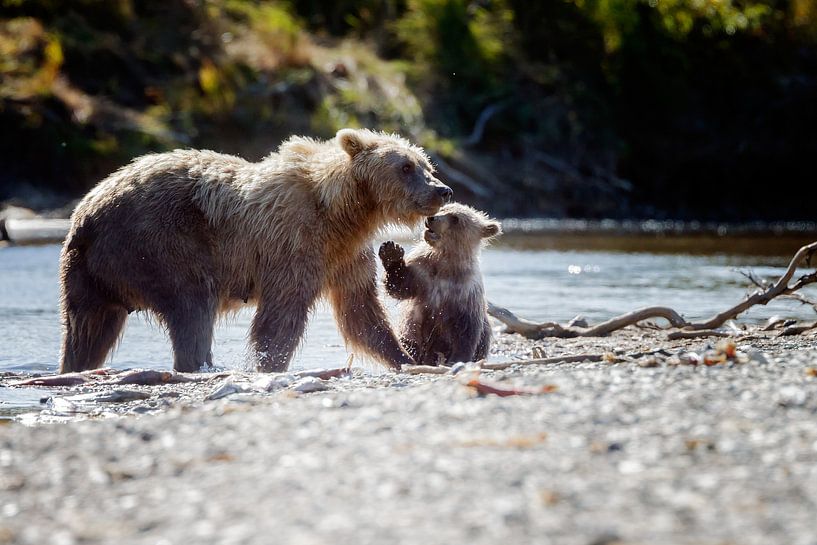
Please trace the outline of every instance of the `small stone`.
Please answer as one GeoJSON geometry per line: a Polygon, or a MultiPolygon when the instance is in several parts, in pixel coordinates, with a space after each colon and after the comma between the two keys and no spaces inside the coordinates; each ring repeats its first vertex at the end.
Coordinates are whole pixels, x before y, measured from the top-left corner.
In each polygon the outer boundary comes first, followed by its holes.
{"type": "Polygon", "coordinates": [[[768,364],[769,362],[767,358],[763,352],[756,350],[746,351],[746,355],[749,361],[760,364],[768,364]]]}
{"type": "Polygon", "coordinates": [[[450,370],[450,374],[455,375],[466,369],[466,365],[462,362],[458,362],[452,366],[450,370]]]}
{"type": "Polygon", "coordinates": [[[808,397],[806,391],[795,386],[787,386],[780,389],[777,397],[777,401],[780,406],[787,407],[798,407],[803,406],[806,402],[808,397]]]}
{"type": "Polygon", "coordinates": [[[655,367],[659,366],[659,360],[654,356],[649,356],[642,359],[637,362],[639,366],[648,368],[655,367]]]}
{"type": "Polygon", "coordinates": [[[250,391],[246,385],[241,385],[237,384],[230,379],[227,379],[214,389],[206,398],[208,400],[216,400],[237,393],[250,391]]]}
{"type": "Polygon", "coordinates": [[[587,319],[582,315],[577,315],[567,323],[569,327],[578,327],[585,328],[589,326],[587,319]]]}
{"type": "Polygon", "coordinates": [[[331,388],[326,383],[326,382],[314,377],[304,377],[296,382],[291,386],[291,390],[301,393],[309,393],[327,390],[331,388]]]}
{"type": "Polygon", "coordinates": [[[289,374],[282,374],[278,375],[270,375],[264,376],[256,380],[252,384],[252,388],[256,390],[267,392],[271,392],[289,387],[291,385],[296,382],[296,376],[289,374]]]}

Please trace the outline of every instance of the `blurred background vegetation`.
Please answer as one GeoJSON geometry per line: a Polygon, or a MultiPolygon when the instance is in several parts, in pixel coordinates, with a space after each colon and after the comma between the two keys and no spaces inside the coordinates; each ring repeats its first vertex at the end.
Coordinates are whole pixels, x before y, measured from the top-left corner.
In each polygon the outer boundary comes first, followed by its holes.
{"type": "Polygon", "coordinates": [[[742,221],[758,219],[814,219],[817,158],[817,2],[812,0],[327,0],[249,2],[238,0],[0,0],[0,200],[11,198],[33,207],[57,206],[81,194],[122,163],[144,152],[182,147],[205,147],[258,160],[292,133],[329,137],[340,127],[361,126],[403,133],[426,147],[459,198],[503,216],[640,217],[742,221]]]}

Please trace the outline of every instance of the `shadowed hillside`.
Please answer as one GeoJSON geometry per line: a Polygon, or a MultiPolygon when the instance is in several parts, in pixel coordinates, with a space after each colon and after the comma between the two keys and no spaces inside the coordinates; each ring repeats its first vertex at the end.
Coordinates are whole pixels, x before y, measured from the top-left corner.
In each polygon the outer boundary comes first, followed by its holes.
{"type": "Polygon", "coordinates": [[[597,217],[662,217],[735,221],[758,219],[813,219],[814,158],[817,153],[817,6],[810,0],[633,0],[541,2],[460,0],[249,2],[236,0],[98,1],[0,0],[0,161],[0,197],[36,207],[55,207],[81,194],[114,168],[144,152],[181,147],[208,147],[258,160],[292,132],[330,138],[340,126],[364,126],[402,133],[425,145],[459,198],[501,215],[597,217]]]}

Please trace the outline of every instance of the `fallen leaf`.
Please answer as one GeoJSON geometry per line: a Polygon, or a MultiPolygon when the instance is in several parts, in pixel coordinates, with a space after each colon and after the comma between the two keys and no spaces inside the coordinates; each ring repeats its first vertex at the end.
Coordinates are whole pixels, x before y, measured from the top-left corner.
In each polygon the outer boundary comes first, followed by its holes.
{"type": "Polygon", "coordinates": [[[716,350],[724,354],[729,358],[734,358],[736,354],[737,347],[735,342],[730,339],[725,339],[727,340],[722,340],[716,344],[716,350]]]}
{"type": "Polygon", "coordinates": [[[616,363],[620,360],[619,359],[613,352],[607,352],[603,354],[602,358],[604,362],[609,363],[616,363]]]}
{"type": "Polygon", "coordinates": [[[501,439],[493,438],[479,438],[463,441],[456,446],[465,447],[491,447],[514,448],[531,448],[546,441],[548,436],[547,432],[542,432],[532,435],[525,435],[513,436],[501,439]]]}
{"type": "Polygon", "coordinates": [[[467,386],[473,388],[480,395],[495,395],[500,397],[504,397],[518,395],[535,395],[555,392],[558,388],[554,385],[550,384],[537,387],[508,387],[500,384],[484,382],[478,378],[467,381],[467,386]]]}
{"type": "Polygon", "coordinates": [[[221,452],[223,453],[218,453],[211,456],[207,458],[206,462],[228,462],[236,460],[234,455],[225,452],[221,452]]]}

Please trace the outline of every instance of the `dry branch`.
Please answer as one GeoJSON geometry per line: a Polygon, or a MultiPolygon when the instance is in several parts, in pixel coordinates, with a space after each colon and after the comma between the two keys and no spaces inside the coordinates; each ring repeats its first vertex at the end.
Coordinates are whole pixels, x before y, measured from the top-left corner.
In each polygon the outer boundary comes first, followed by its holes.
{"type": "Polygon", "coordinates": [[[487,106],[479,115],[471,134],[462,142],[463,146],[469,147],[477,145],[482,139],[486,125],[491,118],[505,107],[506,103],[502,102],[498,102],[487,106]]]}
{"type": "Polygon", "coordinates": [[[813,322],[813,323],[789,326],[780,331],[779,336],[785,336],[798,335],[812,330],[817,329],[817,322],[813,322]]]}
{"type": "Polygon", "coordinates": [[[487,198],[493,196],[494,192],[478,181],[459,170],[448,164],[442,157],[437,154],[430,154],[437,169],[446,180],[458,184],[462,186],[475,195],[487,198]]]}
{"type": "Polygon", "coordinates": [[[727,321],[735,318],[750,308],[757,305],[765,305],[776,297],[783,295],[789,295],[797,291],[806,285],[817,281],[817,272],[802,276],[791,287],[789,284],[796,270],[803,261],[809,262],[811,257],[817,250],[817,241],[808,245],[801,247],[792,259],[783,275],[771,286],[765,289],[760,289],[750,294],[742,301],[736,305],[714,316],[707,321],[689,324],[689,328],[694,330],[715,329],[721,326],[727,321]]]}
{"type": "Polygon", "coordinates": [[[675,311],[667,307],[650,307],[637,310],[624,314],[590,327],[564,326],[554,322],[536,323],[516,317],[512,312],[488,302],[488,313],[502,322],[506,325],[506,331],[510,333],[518,333],[530,338],[541,338],[550,337],[563,338],[604,336],[612,332],[651,318],[665,318],[673,327],[683,327],[689,324],[675,311]]]}
{"type": "Polygon", "coordinates": [[[683,330],[674,331],[667,334],[667,340],[690,339],[709,337],[728,337],[731,335],[722,331],[712,330],[683,330]]]}
{"type": "Polygon", "coordinates": [[[523,360],[504,362],[491,363],[487,362],[481,364],[480,367],[486,370],[503,370],[515,365],[543,365],[561,363],[596,362],[604,360],[604,354],[578,354],[576,355],[566,355],[547,358],[538,358],[523,360]]]}
{"type": "Polygon", "coordinates": [[[446,374],[450,372],[450,367],[442,366],[418,365],[404,365],[401,369],[402,372],[410,375],[429,374],[446,374]]]}
{"type": "MultiPolygon", "coordinates": [[[[817,241],[799,249],[780,278],[773,284],[761,281],[750,274],[742,273],[759,288],[748,295],[738,304],[702,322],[688,322],[676,311],[667,307],[649,307],[630,312],[590,327],[564,326],[554,322],[537,323],[518,317],[507,309],[488,302],[488,313],[506,326],[506,331],[510,333],[518,333],[528,338],[535,339],[547,338],[598,337],[651,318],[662,318],[667,320],[671,327],[679,330],[669,334],[669,339],[689,338],[725,335],[716,330],[753,306],[766,304],[778,297],[796,298],[807,305],[813,303],[797,292],[806,285],[817,282],[817,271],[801,276],[792,285],[791,282],[798,267],[803,263],[810,264],[811,256],[817,253],[817,241]]],[[[810,330],[815,327],[798,326],[801,330],[789,329],[798,332],[810,330]]]]}
{"type": "MultiPolygon", "coordinates": [[[[801,293],[794,293],[784,294],[779,297],[782,299],[789,299],[797,301],[806,306],[811,306],[817,313],[817,300],[811,299],[801,293]]],[[[764,290],[769,288],[770,282],[764,279],[759,279],[750,271],[745,271],[739,270],[738,272],[759,288],[764,290]]]]}

